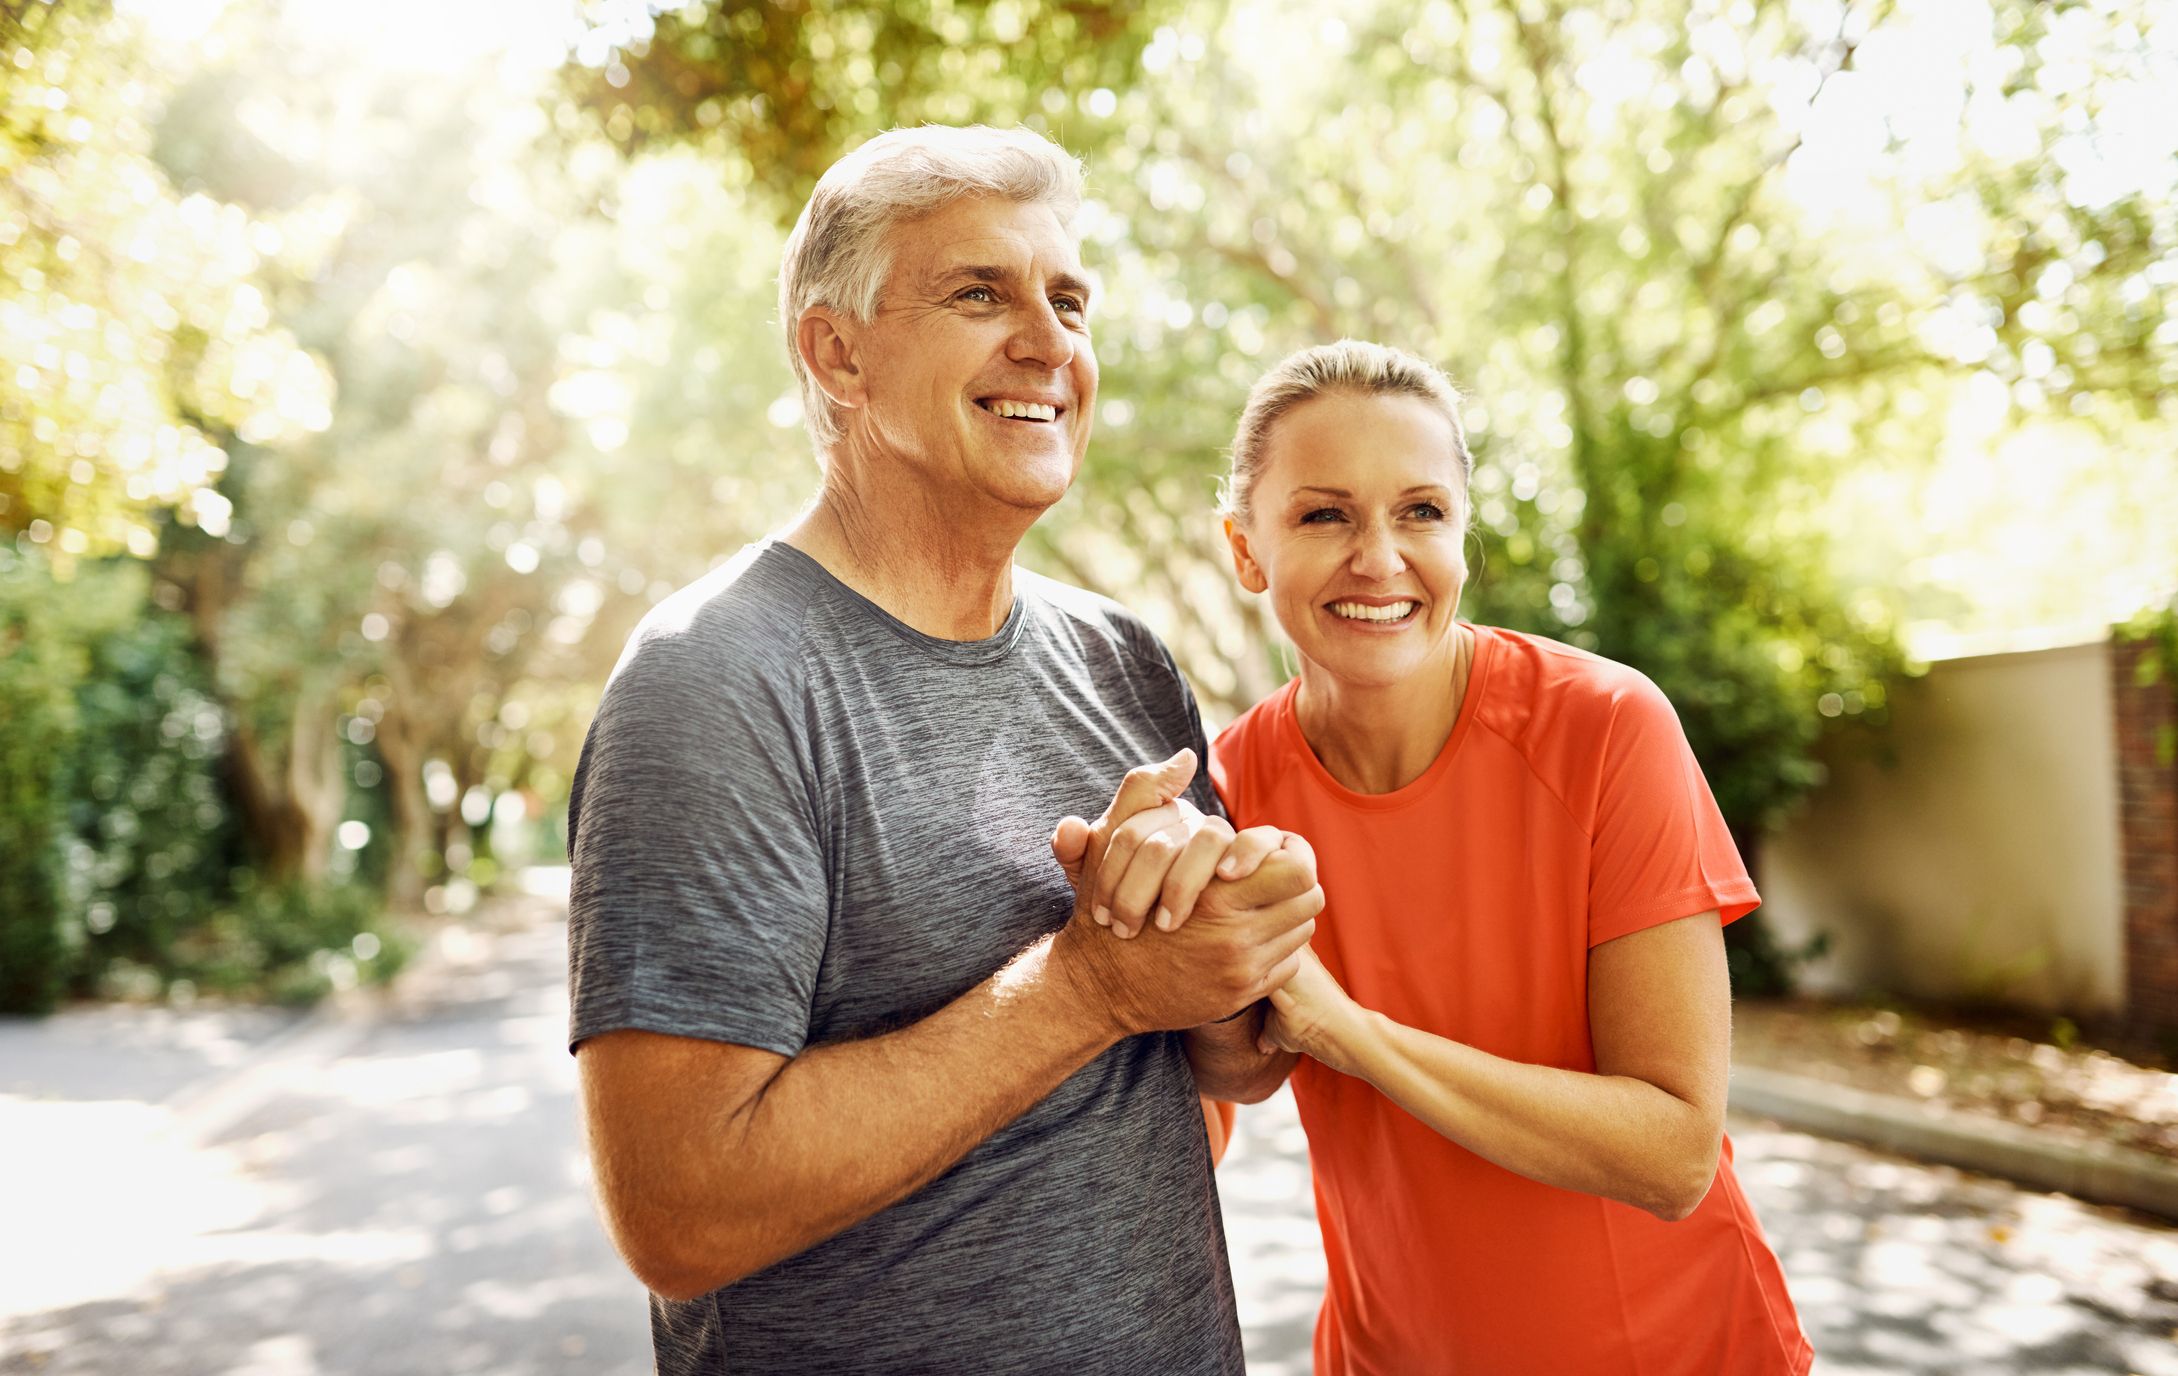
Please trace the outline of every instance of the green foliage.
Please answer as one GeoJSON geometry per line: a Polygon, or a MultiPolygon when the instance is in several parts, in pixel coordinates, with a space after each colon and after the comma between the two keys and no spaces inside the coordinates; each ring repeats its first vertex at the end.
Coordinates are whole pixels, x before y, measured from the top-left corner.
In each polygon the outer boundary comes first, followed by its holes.
{"type": "Polygon", "coordinates": [[[26,532],[61,562],[125,550],[144,558],[157,548],[152,517],[163,509],[223,530],[227,506],[213,487],[227,459],[217,440],[231,432],[263,440],[321,425],[327,402],[321,375],[283,332],[269,328],[250,222],[231,207],[177,193],[150,156],[159,91],[157,68],[132,19],[103,4],[35,4],[0,6],[0,537],[26,532]]]}
{"type": "Polygon", "coordinates": [[[0,1011],[43,1012],[66,993],[155,993],[183,982],[207,991],[299,998],[353,975],[366,981],[387,977],[408,954],[407,941],[388,928],[376,890],[354,885],[264,885],[237,863],[239,839],[219,776],[228,723],[193,648],[188,622],[150,601],[148,569],[129,560],[82,564],[61,580],[40,554],[0,551],[0,826],[0,1011]]]}
{"type": "Polygon", "coordinates": [[[361,885],[259,884],[246,879],[232,901],[173,945],[163,972],[169,980],[188,979],[200,991],[236,996],[263,997],[284,1003],[310,1003],[341,987],[387,983],[414,953],[413,939],[387,919],[380,895],[361,885]]]}
{"type": "MultiPolygon", "coordinates": [[[[558,75],[434,32],[376,45],[326,7],[241,2],[199,44],[151,38],[153,6],[0,5],[0,532],[45,561],[0,572],[0,898],[0,966],[26,1006],[75,988],[183,978],[224,990],[344,979],[371,892],[488,881],[502,866],[481,819],[510,791],[532,819],[558,816],[592,698],[635,619],[660,597],[790,515],[816,481],[776,325],[772,278],[782,237],[816,175],[872,132],[918,121],[1028,123],[1087,159],[1086,254],[1106,283],[1095,331],[1105,381],[1088,472],[1026,545],[1028,562],[1133,604],[1170,640],[1214,722],[1260,698],[1288,671],[1269,612],[1234,587],[1209,506],[1223,446],[1248,383],[1287,349],[1345,334],[1386,339],[1443,362],[1472,394],[1478,569],[1469,614],[1589,647],[1647,671],[1672,699],[1744,846],[1815,783],[1822,732],[1883,723],[1901,625],[1973,614],[1963,588],[2030,621],[2073,600],[2055,579],[2020,597],[1925,554],[1915,493],[1937,467],[2061,440],[2069,469],[2015,453],[2006,472],[2079,474],[2114,519],[2154,533],[2163,499],[2108,466],[2121,451],[2164,466],[2178,399],[2178,208],[2167,187],[2110,173],[2166,42],[2139,1],[1971,4],[1939,25],[1887,3],[1202,0],[698,0],[671,7],[585,2],[596,25],[558,75]],[[159,601],[98,560],[118,550],[153,567],[159,601]],[[342,817],[371,827],[361,853],[332,844],[342,817]],[[49,575],[83,564],[65,613],[49,575]],[[280,879],[237,888],[238,857],[280,879]]],[[[1734,975],[1759,982],[1790,961],[1740,922],[1734,975]]],[[[2034,499],[1986,481],[1985,509],[2012,518],[2034,499]]]]}
{"type": "MultiPolygon", "coordinates": [[[[2149,642],[2151,652],[2142,658],[2137,669],[2142,687],[2160,683],[2178,705],[2178,602],[2168,606],[2144,611],[2116,631],[2129,640],[2149,642]]],[[[2159,760],[2166,765],[2178,763],[2178,725],[2165,724],[2159,731],[2156,747],[2159,760]]]]}
{"type": "Polygon", "coordinates": [[[53,583],[39,564],[0,547],[0,1011],[41,1012],[51,1007],[64,986],[71,950],[61,914],[66,882],[65,826],[67,750],[77,723],[74,689],[86,669],[84,648],[68,631],[68,622],[53,583]]]}
{"type": "Polygon", "coordinates": [[[1137,78],[1137,60],[1159,17],[1177,6],[1140,0],[916,0],[880,4],[817,0],[699,0],[650,18],[622,19],[593,31],[570,83],[616,144],[633,152],[661,139],[715,141],[738,155],[785,207],[798,207],[823,171],[847,148],[884,128],[929,122],[1025,124],[1050,130],[1076,152],[1086,152],[1093,121],[1068,118],[1074,96],[1124,87],[1137,78]]]}
{"type": "Polygon", "coordinates": [[[75,628],[88,636],[86,673],[76,689],[77,729],[67,758],[69,879],[64,910],[81,923],[84,934],[70,981],[79,993],[95,988],[109,963],[124,959],[170,973],[170,952],[179,938],[209,920],[227,887],[238,841],[218,773],[226,742],[226,718],[194,653],[187,621],[148,604],[144,567],[127,563],[85,568],[66,590],[75,628]]]}
{"type": "Polygon", "coordinates": [[[0,817],[0,942],[9,949],[3,1007],[42,1010],[64,991],[86,991],[119,958],[157,964],[179,934],[208,916],[226,884],[229,822],[215,776],[224,720],[190,651],[185,623],[148,603],[146,569],[129,562],[82,565],[72,579],[57,579],[43,556],[0,550],[0,642],[11,642],[0,672],[0,775],[7,793],[0,817]]]}
{"type": "Polygon", "coordinates": [[[1794,991],[1798,969],[1828,953],[1831,943],[1828,932],[1819,932],[1797,948],[1780,945],[1773,931],[1751,914],[1725,928],[1726,956],[1731,990],[1735,998],[1766,998],[1787,996],[1794,991]]]}

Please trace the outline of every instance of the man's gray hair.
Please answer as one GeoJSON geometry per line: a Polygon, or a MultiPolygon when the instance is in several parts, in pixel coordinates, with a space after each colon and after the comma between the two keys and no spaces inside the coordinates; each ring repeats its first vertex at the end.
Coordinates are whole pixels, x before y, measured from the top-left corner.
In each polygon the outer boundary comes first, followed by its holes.
{"type": "Polygon", "coordinates": [[[798,321],[807,309],[821,305],[863,322],[873,317],[892,264],[887,234],[894,226],[932,213],[965,196],[986,196],[1049,207],[1069,226],[1082,201],[1082,171],[1078,159],[1031,130],[930,125],[892,130],[873,138],[833,164],[820,179],[785,245],[779,280],[779,310],[810,433],[820,452],[838,441],[845,431],[839,412],[805,368],[797,342],[798,321]]]}
{"type": "Polygon", "coordinates": [[[1252,489],[1262,469],[1270,433],[1279,420],[1306,401],[1325,395],[1410,396],[1440,409],[1450,424],[1455,458],[1460,465],[1463,486],[1472,479],[1473,461],[1459,409],[1461,393],[1443,372],[1425,360],[1393,347],[1345,338],[1335,343],[1305,348],[1286,357],[1256,382],[1244,407],[1232,445],[1229,476],[1221,483],[1219,510],[1245,527],[1250,518],[1252,489]]]}

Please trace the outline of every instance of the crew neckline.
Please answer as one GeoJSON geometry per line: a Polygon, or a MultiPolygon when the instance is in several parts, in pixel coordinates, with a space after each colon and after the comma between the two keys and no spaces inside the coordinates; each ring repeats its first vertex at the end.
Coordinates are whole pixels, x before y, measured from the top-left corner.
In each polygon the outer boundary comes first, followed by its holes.
{"type": "Polygon", "coordinates": [[[1025,627],[1027,599],[1022,590],[1023,572],[1017,565],[1014,570],[1015,595],[1006,620],[992,636],[976,640],[958,641],[930,635],[908,624],[844,582],[811,555],[776,537],[768,537],[764,544],[802,567],[836,598],[864,614],[919,651],[947,663],[964,666],[988,664],[1004,657],[1018,642],[1025,627]]]}
{"type": "Polygon", "coordinates": [[[1300,684],[1298,677],[1288,683],[1278,710],[1278,728],[1315,782],[1335,800],[1358,810],[1383,811],[1408,806],[1424,798],[1450,774],[1455,760],[1478,715],[1498,646],[1490,628],[1460,621],[1475,636],[1475,653],[1467,685],[1454,726],[1436,757],[1417,778],[1391,792],[1376,794],[1359,792],[1341,783],[1320,760],[1299,725],[1297,707],[1300,684]]]}

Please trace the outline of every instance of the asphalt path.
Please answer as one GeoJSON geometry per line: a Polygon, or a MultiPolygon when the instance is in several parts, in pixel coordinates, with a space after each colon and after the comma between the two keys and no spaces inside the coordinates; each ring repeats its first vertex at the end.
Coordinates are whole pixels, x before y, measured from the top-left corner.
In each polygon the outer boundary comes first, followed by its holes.
{"type": "MultiPolygon", "coordinates": [[[[277,1013],[98,1009],[0,1029],[0,1372],[390,1376],[418,1373],[635,1373],[649,1370],[646,1306],[595,1222],[565,1049],[564,926],[545,897],[444,932],[396,1001],[302,1018],[277,1013]]],[[[2119,1373],[2178,1376],[2178,1233],[2151,1220],[1735,1119],[1739,1171],[1782,1260],[1825,1376],[2119,1373]]],[[[1298,1120],[1284,1095],[1248,1111],[1219,1177],[1252,1373],[1303,1374],[1324,1274],[1298,1120]]]]}

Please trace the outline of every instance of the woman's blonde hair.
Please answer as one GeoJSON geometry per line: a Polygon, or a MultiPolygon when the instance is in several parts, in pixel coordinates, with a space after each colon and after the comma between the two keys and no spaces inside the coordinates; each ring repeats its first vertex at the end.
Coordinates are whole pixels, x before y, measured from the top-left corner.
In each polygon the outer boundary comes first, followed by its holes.
{"type": "Polygon", "coordinates": [[[1450,424],[1464,488],[1472,476],[1473,463],[1459,411],[1460,393],[1447,376],[1432,364],[1398,349],[1366,341],[1347,339],[1299,350],[1277,364],[1254,384],[1239,420],[1231,448],[1230,471],[1221,484],[1219,510],[1243,526],[1249,521],[1252,489],[1261,471],[1270,434],[1276,423],[1301,403],[1326,395],[1412,396],[1439,408],[1450,424]]]}

